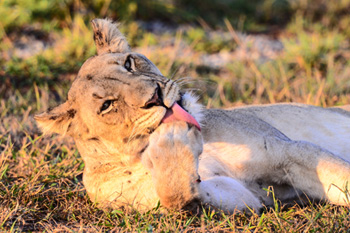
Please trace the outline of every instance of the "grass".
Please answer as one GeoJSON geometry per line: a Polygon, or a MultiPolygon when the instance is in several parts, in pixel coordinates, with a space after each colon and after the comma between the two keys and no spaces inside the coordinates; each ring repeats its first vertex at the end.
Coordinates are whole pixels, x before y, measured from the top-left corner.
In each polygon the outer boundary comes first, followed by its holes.
{"type": "Polygon", "coordinates": [[[237,213],[229,215],[212,210],[200,216],[190,216],[185,213],[164,209],[160,206],[143,214],[131,208],[115,210],[101,210],[88,199],[80,179],[84,165],[72,139],[58,136],[42,137],[33,119],[33,115],[64,101],[71,82],[84,61],[95,53],[89,21],[96,16],[118,18],[126,22],[120,27],[135,49],[150,58],[166,76],[176,79],[186,77],[186,88],[194,89],[201,97],[201,101],[208,107],[227,107],[251,104],[286,102],[301,102],[325,107],[350,104],[350,36],[348,12],[350,1],[288,1],[277,0],[273,1],[235,1],[235,7],[230,13],[228,5],[212,5],[212,12],[200,7],[192,11],[180,10],[196,6],[196,1],[120,1],[118,5],[114,1],[100,0],[83,2],[79,1],[37,1],[5,0],[0,2],[0,97],[0,231],[7,231],[125,231],[153,232],[186,231],[315,232],[346,232],[350,223],[349,208],[323,204],[300,206],[281,206],[277,199],[275,207],[263,209],[261,214],[251,213],[245,214],[237,213]],[[263,36],[279,39],[284,49],[267,58],[262,51],[257,51],[256,41],[263,36]],[[162,19],[174,29],[167,32],[159,31],[148,31],[144,25],[145,20],[162,19]],[[46,47],[28,56],[23,56],[23,50],[18,50],[19,44],[33,43],[40,40],[46,47]],[[242,31],[247,34],[258,34],[258,38],[245,36],[242,31]],[[187,27],[174,27],[175,23],[187,24],[187,27]],[[276,3],[281,11],[275,13],[276,3]]]}

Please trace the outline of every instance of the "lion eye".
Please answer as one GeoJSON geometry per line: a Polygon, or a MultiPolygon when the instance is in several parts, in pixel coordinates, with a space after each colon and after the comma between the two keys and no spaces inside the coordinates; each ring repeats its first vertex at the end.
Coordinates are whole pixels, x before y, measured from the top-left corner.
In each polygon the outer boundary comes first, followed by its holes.
{"type": "Polygon", "coordinates": [[[125,69],[130,72],[132,71],[132,63],[130,55],[126,60],[124,66],[125,69]]]}
{"type": "Polygon", "coordinates": [[[102,112],[106,110],[111,106],[112,102],[112,100],[108,100],[104,102],[100,110],[102,112]]]}

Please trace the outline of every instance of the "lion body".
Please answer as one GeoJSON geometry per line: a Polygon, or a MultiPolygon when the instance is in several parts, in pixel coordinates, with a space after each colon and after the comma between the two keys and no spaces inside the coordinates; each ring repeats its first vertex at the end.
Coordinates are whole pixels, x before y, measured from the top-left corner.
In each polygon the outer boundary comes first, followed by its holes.
{"type": "Polygon", "coordinates": [[[350,178],[350,112],[339,108],[322,108],[298,104],[284,104],[253,106],[230,109],[204,109],[190,93],[182,93],[177,83],[164,77],[154,64],[142,55],[131,52],[127,43],[114,24],[107,20],[93,20],[95,42],[98,49],[98,55],[89,59],[82,67],[69,92],[67,102],[46,113],[36,116],[36,120],[45,132],[54,132],[73,136],[85,164],[83,181],[90,199],[104,206],[118,207],[128,205],[141,209],[149,209],[157,205],[158,201],[168,208],[189,209],[196,208],[200,204],[207,204],[230,212],[250,208],[258,209],[273,202],[272,196],[266,190],[272,187],[277,198],[284,202],[294,201],[301,202],[305,196],[317,200],[326,200],[336,204],[347,205],[347,196],[343,193],[350,178]],[[185,117],[192,117],[200,123],[201,131],[184,121],[163,122],[164,117],[178,104],[190,114],[185,117]]]}
{"type": "MultiPolygon", "coordinates": [[[[264,189],[273,186],[276,197],[285,202],[294,201],[301,202],[300,198],[305,193],[309,194],[311,198],[319,199],[326,199],[331,192],[337,193],[338,188],[330,184],[336,184],[334,175],[325,176],[320,180],[322,176],[318,173],[328,174],[333,172],[337,175],[345,177],[340,187],[345,184],[349,176],[348,169],[350,158],[347,152],[349,147],[350,120],[349,113],[341,109],[325,109],[312,106],[297,104],[277,104],[275,105],[266,105],[243,107],[227,110],[206,110],[202,133],[204,141],[204,149],[199,161],[199,174],[205,179],[220,176],[227,176],[238,180],[262,202],[266,205],[271,205],[273,200],[270,194],[269,198],[264,189]],[[298,177],[305,178],[300,187],[292,176],[294,171],[298,177]],[[312,168],[317,171],[309,185],[306,179],[311,176],[309,173],[312,168]],[[319,188],[319,195],[312,196],[310,188],[305,186],[310,186],[314,189],[319,188]],[[311,159],[315,156],[320,156],[325,156],[323,165],[323,159],[317,158],[317,163],[311,159]],[[338,169],[338,165],[346,168],[343,175],[338,169]],[[293,170],[295,161],[299,165],[293,170]],[[336,158],[333,165],[332,158],[336,158]]],[[[336,203],[346,203],[341,198],[347,198],[339,191],[336,203]]]]}

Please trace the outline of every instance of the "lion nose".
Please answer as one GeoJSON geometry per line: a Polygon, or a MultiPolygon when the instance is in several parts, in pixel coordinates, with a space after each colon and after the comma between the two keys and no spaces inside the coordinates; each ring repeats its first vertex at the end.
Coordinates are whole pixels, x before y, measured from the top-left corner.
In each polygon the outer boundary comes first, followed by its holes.
{"type": "Polygon", "coordinates": [[[147,109],[148,109],[155,106],[164,106],[164,103],[163,103],[161,90],[159,85],[157,85],[157,88],[156,88],[154,93],[150,100],[148,100],[142,108],[147,109]]]}

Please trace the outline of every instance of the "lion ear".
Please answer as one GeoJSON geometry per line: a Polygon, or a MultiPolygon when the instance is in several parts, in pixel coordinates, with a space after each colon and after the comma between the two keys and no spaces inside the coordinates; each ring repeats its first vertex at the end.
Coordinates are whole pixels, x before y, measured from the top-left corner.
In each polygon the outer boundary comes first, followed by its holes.
{"type": "Polygon", "coordinates": [[[44,134],[51,133],[56,133],[65,135],[70,129],[72,124],[72,122],[76,114],[76,110],[72,108],[71,107],[70,103],[66,102],[52,109],[38,115],[34,116],[34,118],[42,130],[44,134]]]}
{"type": "Polygon", "coordinates": [[[97,50],[98,55],[106,53],[123,53],[130,52],[130,48],[125,37],[118,29],[116,24],[112,23],[112,21],[108,19],[95,19],[91,21],[94,33],[94,39],[97,50]]]}

